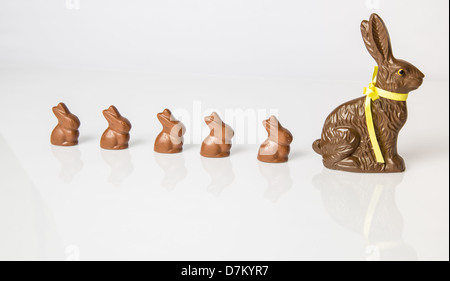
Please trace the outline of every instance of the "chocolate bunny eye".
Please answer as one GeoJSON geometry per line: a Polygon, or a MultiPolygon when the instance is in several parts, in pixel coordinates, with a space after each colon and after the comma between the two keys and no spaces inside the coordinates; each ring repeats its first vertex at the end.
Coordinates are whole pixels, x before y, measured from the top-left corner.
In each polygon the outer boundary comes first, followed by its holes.
{"type": "Polygon", "coordinates": [[[397,73],[399,76],[404,76],[406,73],[407,72],[403,69],[399,69],[397,73]]]}

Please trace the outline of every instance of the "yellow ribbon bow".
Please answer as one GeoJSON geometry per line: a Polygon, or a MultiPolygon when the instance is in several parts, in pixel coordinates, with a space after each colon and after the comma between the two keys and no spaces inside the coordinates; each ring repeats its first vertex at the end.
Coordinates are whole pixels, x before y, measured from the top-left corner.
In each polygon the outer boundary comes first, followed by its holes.
{"type": "Polygon", "coordinates": [[[365,105],[365,109],[366,121],[369,135],[376,159],[378,163],[385,163],[384,158],[379,145],[376,134],[372,114],[371,103],[381,97],[397,101],[406,101],[408,97],[408,94],[390,92],[376,87],[376,80],[378,72],[378,68],[376,65],[374,72],[371,82],[368,87],[364,88],[364,93],[366,96],[365,105]]]}

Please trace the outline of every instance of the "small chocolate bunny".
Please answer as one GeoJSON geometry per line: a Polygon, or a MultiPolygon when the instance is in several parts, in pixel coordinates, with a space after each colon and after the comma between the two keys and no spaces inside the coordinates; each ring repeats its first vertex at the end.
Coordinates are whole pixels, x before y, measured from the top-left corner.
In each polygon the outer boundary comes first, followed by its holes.
{"type": "Polygon", "coordinates": [[[268,137],[260,147],[257,159],[260,161],[270,163],[282,163],[288,161],[288,156],[290,152],[290,145],[293,141],[293,137],[289,130],[288,130],[283,127],[275,116],[272,116],[268,119],[263,121],[263,125],[268,133],[268,137]]]}
{"type": "Polygon", "coordinates": [[[154,147],[154,151],[161,153],[180,153],[183,149],[183,143],[184,139],[183,136],[185,132],[185,128],[182,122],[175,119],[169,109],[166,109],[162,112],[157,114],[157,117],[163,127],[162,131],[157,137],[155,141],[154,147]]]}
{"type": "Polygon", "coordinates": [[[64,103],[60,103],[51,109],[58,120],[58,124],[52,132],[51,137],[51,144],[59,146],[74,146],[78,144],[79,131],[80,123],[79,119],[73,114],[72,114],[64,103]]]}
{"type": "Polygon", "coordinates": [[[216,112],[213,112],[211,115],[204,118],[205,122],[211,130],[209,135],[205,139],[202,144],[201,149],[201,155],[205,157],[216,158],[227,157],[230,155],[231,145],[232,147],[231,140],[234,135],[233,129],[228,125],[224,123],[216,112]]]}
{"type": "Polygon", "coordinates": [[[111,150],[119,150],[128,148],[128,144],[130,137],[131,124],[128,119],[121,116],[119,112],[115,106],[110,106],[108,109],[103,111],[104,116],[108,122],[109,125],[105,132],[102,135],[100,144],[101,148],[111,150]]]}
{"type": "Polygon", "coordinates": [[[314,151],[323,156],[323,163],[326,168],[354,172],[374,173],[379,172],[389,173],[394,172],[401,172],[405,170],[404,160],[397,154],[397,140],[399,132],[407,120],[406,94],[420,87],[424,78],[424,74],[411,64],[403,60],[396,59],[393,55],[388,31],[382,19],[377,14],[372,14],[369,21],[362,21],[361,26],[362,36],[367,49],[377,63],[379,69],[375,79],[366,91],[367,97],[362,97],[348,102],[335,109],[327,118],[323,128],[321,139],[315,141],[313,145],[314,151]]]}

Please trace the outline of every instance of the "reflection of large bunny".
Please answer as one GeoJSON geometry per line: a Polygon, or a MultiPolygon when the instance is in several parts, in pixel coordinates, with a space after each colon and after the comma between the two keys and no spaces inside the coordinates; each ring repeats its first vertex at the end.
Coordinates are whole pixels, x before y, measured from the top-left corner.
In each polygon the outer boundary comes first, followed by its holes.
{"type": "Polygon", "coordinates": [[[52,109],[54,113],[58,120],[58,124],[52,132],[51,137],[51,142],[53,145],[64,146],[73,146],[78,144],[79,131],[80,123],[79,119],[73,114],[72,114],[64,103],[60,103],[52,109]]]}
{"type": "Polygon", "coordinates": [[[107,129],[103,134],[101,138],[101,146],[103,149],[116,150],[124,149],[128,148],[128,144],[130,137],[131,123],[125,117],[121,116],[119,112],[116,107],[110,105],[109,109],[103,111],[103,115],[107,120],[109,125],[107,129]]]}
{"type": "Polygon", "coordinates": [[[177,153],[183,151],[183,143],[184,139],[183,136],[185,132],[185,128],[183,124],[179,121],[175,119],[169,109],[165,109],[162,113],[158,113],[157,117],[163,127],[162,131],[157,137],[155,141],[154,148],[155,151],[161,153],[177,153]]]}
{"type": "MultiPolygon", "coordinates": [[[[385,163],[377,162],[369,135],[365,109],[366,97],[362,97],[343,104],[332,112],[326,120],[322,134],[321,139],[315,141],[313,145],[314,150],[323,156],[323,163],[327,168],[354,172],[401,172],[405,170],[404,160],[397,154],[397,140],[398,134],[406,122],[407,118],[407,110],[406,101],[399,101],[382,97],[373,101],[371,109],[375,131],[385,163]]],[[[396,59],[393,55],[388,31],[382,19],[374,13],[369,20],[361,22],[361,32],[367,49],[380,67],[376,79],[376,88],[394,93],[408,93],[419,88],[423,81],[424,76],[418,69],[408,62],[396,59]]]]}
{"type": "Polygon", "coordinates": [[[326,170],[313,178],[313,185],[320,191],[322,201],[327,212],[338,224],[364,237],[368,245],[366,249],[368,255],[366,259],[393,260],[417,260],[417,255],[414,249],[405,243],[403,238],[404,232],[404,220],[396,202],[396,187],[403,181],[403,174],[394,174],[381,177],[373,174],[363,174],[341,173],[326,170]]]}

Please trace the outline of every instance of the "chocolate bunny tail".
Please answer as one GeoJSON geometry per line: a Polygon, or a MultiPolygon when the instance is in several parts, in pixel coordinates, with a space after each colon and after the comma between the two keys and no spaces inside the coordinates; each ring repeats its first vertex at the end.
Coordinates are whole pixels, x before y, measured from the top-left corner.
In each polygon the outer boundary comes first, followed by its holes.
{"type": "Polygon", "coordinates": [[[322,140],[318,139],[315,141],[314,142],[312,146],[313,149],[317,154],[322,155],[322,151],[321,147],[320,143],[321,145],[321,141],[322,140]]]}

